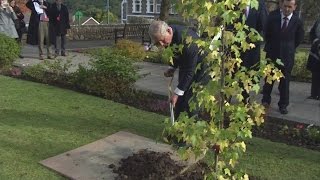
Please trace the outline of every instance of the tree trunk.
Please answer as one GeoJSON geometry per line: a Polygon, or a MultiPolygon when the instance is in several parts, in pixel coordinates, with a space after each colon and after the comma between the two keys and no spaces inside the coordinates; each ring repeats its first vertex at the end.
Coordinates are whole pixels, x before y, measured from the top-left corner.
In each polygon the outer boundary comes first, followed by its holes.
{"type": "Polygon", "coordinates": [[[159,19],[163,21],[166,21],[169,17],[170,1],[171,0],[162,0],[161,4],[160,15],[159,19]]]}

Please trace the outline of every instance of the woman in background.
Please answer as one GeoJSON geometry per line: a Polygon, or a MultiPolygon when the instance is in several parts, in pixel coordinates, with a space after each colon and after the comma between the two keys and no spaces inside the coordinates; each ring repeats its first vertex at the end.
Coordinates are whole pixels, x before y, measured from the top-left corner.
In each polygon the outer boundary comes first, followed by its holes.
{"type": "Polygon", "coordinates": [[[0,0],[0,33],[5,34],[5,35],[15,39],[18,38],[18,34],[15,27],[14,20],[17,19],[16,15],[13,9],[9,4],[7,0],[0,0]]]}
{"type": "Polygon", "coordinates": [[[10,3],[10,5],[13,9],[17,17],[16,24],[17,22],[18,26],[16,26],[16,28],[19,38],[18,37],[18,42],[21,43],[22,36],[23,34],[26,30],[26,28],[25,23],[23,19],[24,19],[24,16],[22,12],[18,6],[17,7],[16,2],[17,1],[13,0],[10,3]]]}

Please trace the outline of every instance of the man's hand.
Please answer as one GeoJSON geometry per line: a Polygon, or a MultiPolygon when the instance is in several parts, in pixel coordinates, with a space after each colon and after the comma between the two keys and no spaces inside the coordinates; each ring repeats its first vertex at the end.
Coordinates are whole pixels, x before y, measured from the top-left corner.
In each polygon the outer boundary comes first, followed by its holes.
{"type": "Polygon", "coordinates": [[[173,106],[174,108],[177,101],[179,96],[175,94],[173,94],[170,99],[170,102],[173,106]]]}
{"type": "Polygon", "coordinates": [[[12,7],[10,6],[8,6],[9,10],[9,11],[13,13],[14,11],[12,7]]]}
{"type": "Polygon", "coordinates": [[[175,70],[176,69],[171,68],[169,69],[168,70],[164,72],[164,76],[167,77],[173,77],[175,70]]]}
{"type": "Polygon", "coordinates": [[[47,7],[43,5],[41,5],[39,6],[43,9],[47,9],[47,7]]]}

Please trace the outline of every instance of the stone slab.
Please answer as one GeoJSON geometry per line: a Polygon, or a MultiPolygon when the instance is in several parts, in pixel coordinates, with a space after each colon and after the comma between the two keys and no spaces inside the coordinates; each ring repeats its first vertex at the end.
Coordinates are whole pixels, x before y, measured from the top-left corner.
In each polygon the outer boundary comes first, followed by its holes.
{"type": "MultiPolygon", "coordinates": [[[[186,163],[179,160],[179,158],[170,146],[166,144],[158,143],[150,139],[127,132],[121,131],[107,137],[81,147],[44,160],[39,163],[61,174],[66,177],[71,179],[82,180],[113,180],[116,176],[108,166],[111,164],[113,164],[117,166],[120,159],[125,158],[142,149],[147,149],[151,151],[162,152],[167,152],[171,153],[171,158],[180,163],[186,163]]],[[[189,163],[193,163],[190,160],[189,163]]]]}

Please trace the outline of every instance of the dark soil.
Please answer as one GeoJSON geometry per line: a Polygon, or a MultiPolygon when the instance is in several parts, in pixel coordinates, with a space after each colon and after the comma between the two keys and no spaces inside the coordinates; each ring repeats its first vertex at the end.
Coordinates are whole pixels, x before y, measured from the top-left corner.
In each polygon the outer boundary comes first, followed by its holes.
{"type": "MultiPolygon", "coordinates": [[[[119,174],[114,180],[165,180],[169,179],[176,180],[203,180],[206,167],[204,163],[198,162],[197,164],[190,166],[190,168],[182,174],[179,173],[186,167],[177,163],[171,159],[169,153],[163,153],[145,150],[140,151],[124,159],[121,159],[119,167],[117,167],[113,164],[109,165],[109,168],[112,168],[114,173],[119,174]]],[[[262,180],[261,178],[257,177],[250,176],[250,180],[262,180]]]]}
{"type": "Polygon", "coordinates": [[[181,165],[178,165],[175,161],[171,159],[169,153],[163,153],[145,150],[142,150],[137,153],[133,154],[133,155],[121,160],[120,163],[120,167],[117,168],[112,165],[108,167],[113,168],[113,172],[118,174],[117,180],[121,180],[125,179],[130,180],[162,180],[177,175],[185,167],[181,165]]]}

